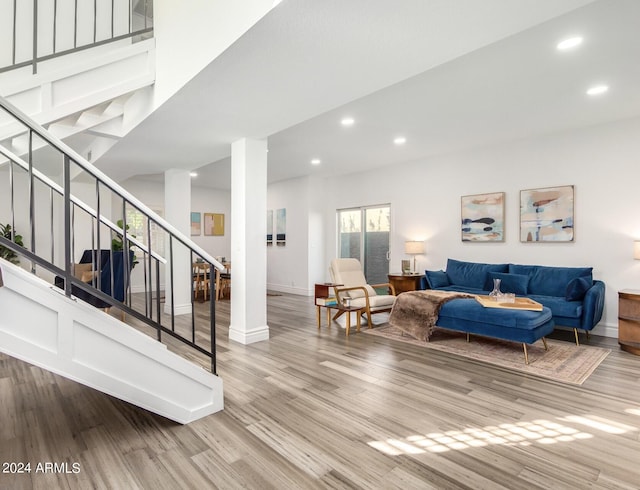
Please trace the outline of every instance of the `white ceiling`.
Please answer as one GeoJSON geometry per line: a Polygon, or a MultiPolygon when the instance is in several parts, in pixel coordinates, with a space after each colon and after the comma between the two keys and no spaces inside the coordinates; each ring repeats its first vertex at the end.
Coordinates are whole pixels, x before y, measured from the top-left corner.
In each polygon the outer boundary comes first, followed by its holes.
{"type": "Polygon", "coordinates": [[[326,175],[353,172],[454,151],[640,115],[640,44],[639,40],[640,0],[621,0],[411,0],[392,2],[384,0],[285,0],[102,158],[97,164],[118,181],[136,175],[156,174],[170,168],[200,169],[197,185],[228,188],[230,143],[242,137],[269,138],[268,173],[269,182],[312,174],[326,175]],[[556,42],[575,33],[584,36],[584,45],[571,52],[556,52],[556,42]],[[585,90],[595,82],[606,82],[611,88],[607,94],[597,98],[586,97],[585,90]],[[340,125],[341,117],[353,116],[357,123],[348,129],[340,125]],[[408,142],[400,148],[391,142],[396,135],[404,135],[408,142]],[[320,166],[309,165],[312,157],[323,160],[320,166]]]}

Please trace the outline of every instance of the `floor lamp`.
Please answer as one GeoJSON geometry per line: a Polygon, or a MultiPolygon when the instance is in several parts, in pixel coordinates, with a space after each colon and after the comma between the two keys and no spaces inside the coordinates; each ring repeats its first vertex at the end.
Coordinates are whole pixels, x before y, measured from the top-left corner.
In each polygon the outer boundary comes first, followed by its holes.
{"type": "Polygon", "coordinates": [[[405,241],[405,253],[409,255],[413,255],[413,272],[416,273],[416,255],[424,254],[424,241],[405,241]]]}

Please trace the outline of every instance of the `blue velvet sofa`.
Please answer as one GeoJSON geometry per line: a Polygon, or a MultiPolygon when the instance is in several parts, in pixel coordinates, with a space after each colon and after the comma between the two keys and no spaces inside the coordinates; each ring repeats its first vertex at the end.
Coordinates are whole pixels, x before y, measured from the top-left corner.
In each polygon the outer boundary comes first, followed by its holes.
{"type": "Polygon", "coordinates": [[[507,264],[490,264],[470,262],[448,259],[445,271],[426,271],[421,284],[421,289],[437,289],[487,295],[493,288],[493,278],[501,279],[501,291],[514,293],[518,296],[525,296],[540,303],[550,309],[556,325],[573,328],[578,343],[577,328],[588,332],[594,328],[602,318],[605,294],[605,284],[599,280],[593,280],[591,267],[557,267],[533,265],[507,264]]]}

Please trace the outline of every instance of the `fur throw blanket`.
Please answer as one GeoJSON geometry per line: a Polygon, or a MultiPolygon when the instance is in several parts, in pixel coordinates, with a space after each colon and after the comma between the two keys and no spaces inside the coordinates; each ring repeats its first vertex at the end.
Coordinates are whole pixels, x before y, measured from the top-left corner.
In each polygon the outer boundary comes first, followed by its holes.
{"type": "Polygon", "coordinates": [[[431,290],[421,290],[402,293],[397,297],[389,317],[389,324],[395,327],[419,340],[428,341],[435,327],[438,317],[439,310],[443,304],[451,300],[461,298],[473,298],[474,296],[466,293],[431,290]]]}

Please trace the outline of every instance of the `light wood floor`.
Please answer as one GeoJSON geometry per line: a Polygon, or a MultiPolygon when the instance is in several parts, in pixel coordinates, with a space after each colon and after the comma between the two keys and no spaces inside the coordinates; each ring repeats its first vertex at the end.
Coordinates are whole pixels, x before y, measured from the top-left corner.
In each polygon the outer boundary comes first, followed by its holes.
{"type": "Polygon", "coordinates": [[[284,295],[267,298],[271,340],[247,346],[228,341],[229,302],[218,302],[218,371],[225,383],[225,410],[185,427],[12,358],[0,355],[0,462],[31,462],[32,474],[0,474],[0,489],[112,488],[117,489],[243,488],[256,489],[358,488],[383,489],[533,489],[640,489],[640,358],[620,351],[614,339],[592,337],[590,343],[611,347],[613,352],[580,388],[517,374],[419,347],[352,332],[348,340],[337,324],[317,330],[311,298],[284,295]],[[80,473],[34,474],[37,463],[49,462],[79,463],[80,473]]]}

